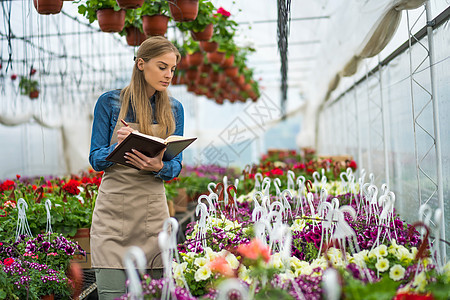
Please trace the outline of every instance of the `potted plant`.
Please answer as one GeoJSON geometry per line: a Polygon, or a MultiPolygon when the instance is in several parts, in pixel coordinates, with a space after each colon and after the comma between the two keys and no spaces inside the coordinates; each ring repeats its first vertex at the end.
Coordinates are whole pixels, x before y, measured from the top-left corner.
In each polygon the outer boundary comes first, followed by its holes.
{"type": "Polygon", "coordinates": [[[186,56],[188,65],[191,66],[196,66],[200,65],[203,61],[204,59],[203,54],[200,50],[199,43],[195,41],[191,38],[190,38],[182,45],[185,50],[187,54],[186,56]]]}
{"type": "Polygon", "coordinates": [[[176,25],[182,32],[190,31],[192,38],[196,41],[206,41],[210,40],[213,34],[213,25],[215,19],[213,13],[215,9],[214,5],[208,0],[200,0],[199,3],[198,13],[196,19],[190,22],[181,22],[176,25]]]}
{"type": "Polygon", "coordinates": [[[225,53],[226,57],[230,57],[232,55],[237,52],[237,48],[233,40],[237,29],[237,23],[229,18],[231,14],[227,11],[221,7],[217,11],[217,12],[214,16],[214,30],[213,35],[210,41],[218,43],[218,51],[225,53]]]}
{"type": "Polygon", "coordinates": [[[144,33],[148,36],[160,35],[164,36],[167,30],[168,24],[170,17],[168,16],[169,12],[169,6],[167,1],[163,0],[146,0],[141,8],[137,9],[138,14],[142,20],[142,24],[144,33]]]}
{"type": "Polygon", "coordinates": [[[19,84],[19,87],[22,95],[27,95],[32,99],[38,98],[39,94],[38,83],[36,80],[32,80],[32,79],[26,76],[21,76],[19,84]]]}
{"type": "Polygon", "coordinates": [[[138,46],[147,38],[143,31],[142,26],[142,20],[138,16],[136,10],[127,10],[125,20],[124,29],[118,34],[122,36],[126,36],[126,40],[128,45],[133,46],[138,46]]]}
{"type": "Polygon", "coordinates": [[[78,12],[84,16],[92,23],[97,19],[100,27],[103,32],[119,32],[123,29],[125,21],[125,10],[121,9],[115,0],[87,0],[85,4],[78,5],[78,12]]]}
{"type": "Polygon", "coordinates": [[[170,12],[174,21],[179,22],[187,22],[195,20],[197,16],[199,5],[199,0],[170,0],[169,2],[169,6],[170,12]]]}
{"type": "Polygon", "coordinates": [[[43,14],[45,15],[52,14],[56,14],[60,12],[62,8],[63,4],[63,0],[33,0],[34,6],[39,14],[43,14]]]}

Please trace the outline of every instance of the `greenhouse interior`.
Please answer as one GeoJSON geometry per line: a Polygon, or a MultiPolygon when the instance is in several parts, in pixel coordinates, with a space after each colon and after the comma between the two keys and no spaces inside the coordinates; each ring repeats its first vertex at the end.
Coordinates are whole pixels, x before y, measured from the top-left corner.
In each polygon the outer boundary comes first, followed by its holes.
{"type": "Polygon", "coordinates": [[[0,179],[0,299],[438,299],[450,298],[450,0],[441,0],[115,0],[2,0],[0,71],[0,137],[2,141],[0,179]]]}

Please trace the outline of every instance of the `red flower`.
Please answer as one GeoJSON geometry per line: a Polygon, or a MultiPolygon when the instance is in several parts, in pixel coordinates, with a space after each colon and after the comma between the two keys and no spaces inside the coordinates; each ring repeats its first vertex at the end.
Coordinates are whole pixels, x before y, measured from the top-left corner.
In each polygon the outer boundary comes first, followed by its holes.
{"type": "Polygon", "coordinates": [[[13,262],[14,264],[14,259],[12,258],[7,258],[5,259],[4,259],[3,263],[5,264],[3,265],[10,266],[13,262]]]}
{"type": "Polygon", "coordinates": [[[98,186],[100,186],[101,180],[101,178],[95,177],[92,179],[92,183],[93,183],[98,186]]]}
{"type": "Polygon", "coordinates": [[[16,178],[18,181],[21,177],[21,175],[17,174],[16,173],[16,178]]]}
{"type": "Polygon", "coordinates": [[[423,294],[423,295],[410,292],[401,292],[403,293],[398,293],[394,298],[393,300],[432,300],[434,299],[432,295],[433,294],[423,294]]]}
{"type": "Polygon", "coordinates": [[[17,79],[17,75],[16,74],[12,74],[11,76],[11,80],[16,80],[17,79]]]}
{"type": "Polygon", "coordinates": [[[294,169],[299,169],[303,170],[307,168],[306,167],[305,164],[301,163],[298,163],[294,165],[293,168],[294,169]]]}
{"type": "Polygon", "coordinates": [[[281,169],[277,168],[274,169],[270,171],[272,173],[270,174],[277,175],[283,175],[284,173],[281,169]]]}
{"type": "Polygon", "coordinates": [[[87,184],[85,183],[90,183],[93,181],[88,177],[83,177],[81,180],[81,182],[87,184]]]}
{"type": "Polygon", "coordinates": [[[263,173],[264,177],[270,177],[271,173],[269,172],[265,172],[263,173]]]}
{"type": "Polygon", "coordinates": [[[6,191],[9,190],[13,190],[15,186],[15,182],[11,180],[6,180],[1,184],[0,185],[0,192],[6,191]]]}
{"type": "Polygon", "coordinates": [[[255,178],[255,174],[250,173],[249,175],[248,173],[248,178],[250,179],[254,179],[255,178]]]}
{"type": "Polygon", "coordinates": [[[30,71],[30,75],[34,75],[36,73],[36,69],[32,68],[30,71]]]}
{"type": "Polygon", "coordinates": [[[314,169],[310,168],[307,168],[306,172],[307,170],[307,173],[312,174],[314,173],[314,169]]]}
{"type": "Polygon", "coordinates": [[[80,189],[79,191],[78,186],[81,184],[77,181],[72,179],[62,187],[64,191],[68,192],[69,193],[74,195],[78,195],[80,193],[80,189]]]}
{"type": "Polygon", "coordinates": [[[221,7],[217,10],[217,13],[223,15],[224,17],[228,17],[232,14],[231,13],[221,7]]]}
{"type": "Polygon", "coordinates": [[[355,161],[353,160],[351,160],[349,164],[349,167],[353,169],[353,170],[357,169],[357,165],[355,161]]]}

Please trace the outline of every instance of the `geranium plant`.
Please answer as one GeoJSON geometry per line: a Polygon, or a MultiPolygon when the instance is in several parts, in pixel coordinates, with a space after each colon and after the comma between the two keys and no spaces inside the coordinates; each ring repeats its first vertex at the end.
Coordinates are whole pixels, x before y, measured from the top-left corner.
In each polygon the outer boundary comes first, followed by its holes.
{"type": "Polygon", "coordinates": [[[34,80],[33,80],[27,76],[21,76],[20,78],[19,87],[22,95],[29,95],[34,92],[37,91],[38,91],[38,81],[34,80]]]}
{"type": "Polygon", "coordinates": [[[80,1],[75,1],[75,3],[81,3],[78,7],[78,13],[84,16],[88,19],[90,23],[93,23],[96,19],[97,21],[97,10],[109,8],[115,9],[113,10],[118,11],[121,9],[115,0],[88,0],[85,2],[80,1]]]}
{"type": "Polygon", "coordinates": [[[208,24],[214,24],[216,19],[213,13],[215,9],[214,5],[212,4],[210,0],[199,0],[199,7],[197,16],[195,20],[190,22],[177,22],[176,25],[182,32],[189,31],[200,32],[205,29],[208,24]]]}
{"type": "Polygon", "coordinates": [[[141,8],[136,9],[137,14],[140,16],[148,15],[149,16],[156,15],[160,15],[169,16],[169,5],[167,1],[165,0],[145,0],[141,8]]]}

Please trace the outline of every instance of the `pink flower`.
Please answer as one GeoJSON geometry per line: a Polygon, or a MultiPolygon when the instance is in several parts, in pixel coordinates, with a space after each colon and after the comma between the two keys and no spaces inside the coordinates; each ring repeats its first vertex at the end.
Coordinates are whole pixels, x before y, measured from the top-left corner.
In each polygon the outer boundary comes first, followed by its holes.
{"type": "Polygon", "coordinates": [[[217,11],[217,13],[223,15],[224,17],[228,17],[232,14],[226,10],[222,7],[220,7],[217,11]]]}
{"type": "Polygon", "coordinates": [[[267,263],[270,259],[270,250],[268,246],[267,245],[263,245],[261,241],[260,240],[255,238],[250,243],[238,246],[237,251],[240,254],[244,257],[249,259],[256,260],[261,257],[267,263]]]}
{"type": "Polygon", "coordinates": [[[221,274],[227,277],[231,277],[233,276],[233,272],[229,264],[224,257],[220,256],[219,256],[214,259],[214,260],[210,262],[209,266],[211,270],[211,271],[220,273],[221,274]]]}

